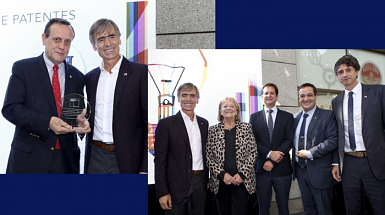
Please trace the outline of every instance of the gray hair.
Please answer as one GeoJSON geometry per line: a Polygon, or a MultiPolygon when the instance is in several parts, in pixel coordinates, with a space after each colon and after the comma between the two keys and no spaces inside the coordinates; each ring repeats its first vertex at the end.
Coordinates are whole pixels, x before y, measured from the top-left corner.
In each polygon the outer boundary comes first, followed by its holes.
{"type": "Polygon", "coordinates": [[[180,92],[183,90],[190,90],[194,88],[195,88],[197,95],[198,100],[200,97],[199,91],[197,87],[194,84],[190,83],[185,83],[181,85],[180,86],[177,91],[177,97],[180,98],[180,92]]]}
{"type": "Polygon", "coordinates": [[[115,22],[109,19],[102,18],[94,22],[91,27],[89,33],[89,39],[92,45],[95,45],[94,34],[100,34],[107,30],[108,30],[112,27],[114,28],[118,36],[120,37],[121,35],[120,31],[118,27],[115,22]]]}

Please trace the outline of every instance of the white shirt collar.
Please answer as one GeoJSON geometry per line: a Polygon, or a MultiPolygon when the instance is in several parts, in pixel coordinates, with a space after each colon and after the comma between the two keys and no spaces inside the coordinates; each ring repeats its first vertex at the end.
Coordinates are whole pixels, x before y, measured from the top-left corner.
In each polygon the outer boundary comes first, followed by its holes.
{"type": "MultiPolygon", "coordinates": [[[[180,112],[183,118],[187,118],[190,119],[190,117],[181,110],[180,111],[180,112]]],[[[194,112],[194,116],[193,121],[196,122],[196,115],[194,112]]]]}
{"type": "Polygon", "coordinates": [[[309,115],[309,116],[314,114],[315,111],[317,106],[315,105],[310,111],[306,112],[303,110],[302,111],[303,114],[305,114],[305,113],[309,115]]]}
{"type": "MultiPolygon", "coordinates": [[[[273,113],[277,113],[278,109],[277,106],[275,106],[270,110],[273,110],[273,113]]],[[[266,114],[269,109],[265,106],[264,107],[264,111],[266,114]]]]}
{"type": "MultiPolygon", "coordinates": [[[[353,95],[359,95],[361,93],[362,89],[362,85],[359,81],[358,84],[351,90],[353,93],[353,95]]],[[[348,93],[351,91],[345,89],[344,92],[345,90],[345,97],[348,97],[348,93]]]]}
{"type": "MultiPolygon", "coordinates": [[[[53,66],[56,65],[47,57],[45,52],[44,51],[43,58],[44,60],[48,70],[49,71],[53,70],[53,66]]],[[[64,65],[64,63],[62,62],[58,65],[59,69],[60,70],[64,65]]]]}
{"type": "MultiPolygon", "coordinates": [[[[114,74],[116,73],[114,72],[119,72],[119,71],[122,61],[123,58],[121,54],[120,57],[120,58],[113,68],[111,69],[111,73],[114,74]]],[[[109,72],[105,70],[104,63],[104,62],[103,60],[100,66],[101,73],[102,72],[106,72],[110,73],[109,72]]]]}

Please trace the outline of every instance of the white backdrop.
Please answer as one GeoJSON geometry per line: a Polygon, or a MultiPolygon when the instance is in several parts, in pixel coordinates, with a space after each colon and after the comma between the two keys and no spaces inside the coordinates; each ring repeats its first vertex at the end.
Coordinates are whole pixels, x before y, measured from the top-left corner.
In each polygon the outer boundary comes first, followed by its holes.
{"type": "MultiPolygon", "coordinates": [[[[69,56],[74,56],[72,64],[84,73],[100,65],[101,59],[97,53],[93,50],[88,38],[89,29],[93,22],[101,18],[106,18],[114,20],[119,27],[121,32],[121,54],[126,55],[126,7],[127,1],[117,0],[101,1],[91,0],[87,1],[71,0],[62,1],[52,0],[42,0],[36,1],[24,0],[2,1],[0,9],[0,45],[1,49],[0,58],[0,63],[1,67],[0,74],[0,103],[2,107],[6,89],[11,72],[12,65],[15,61],[40,55],[44,50],[41,37],[45,26],[49,19],[46,17],[57,18],[63,18],[70,21],[75,30],[75,38],[71,46],[69,56]]],[[[14,130],[14,125],[5,120],[1,114],[0,119],[0,173],[5,173],[6,166],[14,130]]],[[[147,13],[147,48],[155,48],[155,0],[148,0],[147,13]]],[[[84,141],[78,144],[84,157],[84,141]]],[[[83,167],[83,158],[81,158],[81,170],[83,167]]]]}

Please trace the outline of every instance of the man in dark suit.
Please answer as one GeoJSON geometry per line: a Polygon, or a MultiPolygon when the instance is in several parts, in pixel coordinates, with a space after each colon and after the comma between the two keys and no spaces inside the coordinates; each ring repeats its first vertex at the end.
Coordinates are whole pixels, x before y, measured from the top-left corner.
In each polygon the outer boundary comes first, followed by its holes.
{"type": "Polygon", "coordinates": [[[294,131],[294,124],[293,115],[287,112],[281,110],[276,107],[276,102],[278,98],[278,87],[272,83],[268,83],[263,86],[262,91],[262,98],[264,102],[264,109],[251,115],[250,120],[257,145],[258,153],[258,157],[255,166],[257,185],[257,196],[259,207],[259,215],[270,215],[269,211],[273,187],[275,191],[279,214],[289,214],[288,203],[291,184],[292,171],[289,152],[293,145],[294,131]]]}
{"type": "Polygon", "coordinates": [[[94,50],[98,52],[103,61],[100,66],[87,73],[85,77],[87,94],[87,97],[91,105],[91,110],[90,123],[92,131],[87,137],[85,164],[85,173],[95,173],[114,174],[118,173],[131,174],[147,173],[147,128],[148,118],[147,107],[148,93],[147,76],[148,70],[147,65],[131,62],[119,53],[121,44],[119,28],[114,21],[107,19],[100,19],[93,23],[90,29],[89,38],[94,50]]]}
{"type": "Polygon", "coordinates": [[[295,116],[295,135],[292,160],[293,164],[293,180],[297,178],[301,194],[304,210],[306,214],[325,215],[333,214],[331,202],[335,181],[330,174],[332,167],[332,157],[333,153],[337,148],[337,141],[338,137],[337,130],[337,125],[332,111],[320,109],[316,106],[317,94],[317,89],[313,84],[305,83],[300,86],[299,91],[299,102],[303,110],[295,116]]]}
{"type": "Polygon", "coordinates": [[[182,109],[175,115],[160,120],[156,129],[155,136],[155,183],[157,195],[162,209],[166,210],[166,214],[178,215],[187,215],[188,211],[188,204],[191,203],[191,212],[195,215],[203,215],[205,210],[206,196],[208,177],[208,170],[206,166],[206,158],[205,154],[206,148],[206,141],[208,133],[208,121],[196,115],[194,110],[199,100],[199,92],[197,87],[190,83],[185,83],[178,88],[177,95],[182,109]]]}
{"type": "Polygon", "coordinates": [[[345,55],[336,62],[334,70],[338,80],[344,85],[345,90],[336,97],[332,102],[333,110],[337,119],[339,136],[338,152],[334,152],[333,162],[340,164],[334,166],[332,174],[335,179],[342,182],[346,210],[347,214],[362,214],[363,210],[364,193],[367,196],[372,207],[373,214],[385,214],[385,86],[381,85],[364,85],[357,81],[360,66],[356,58],[351,55],[345,55]]]}
{"type": "Polygon", "coordinates": [[[45,47],[45,52],[38,57],[21,60],[14,63],[12,70],[12,74],[9,82],[2,112],[4,117],[16,126],[8,163],[6,173],[79,173],[79,167],[80,151],[77,143],[76,130],[80,133],[90,132],[88,121],[84,128],[76,129],[73,128],[59,118],[60,113],[59,104],[64,95],[72,93],[83,94],[84,80],[84,75],[74,67],[65,62],[72,41],[75,35],[72,27],[67,20],[54,18],[50,20],[46,25],[42,38],[43,44],[45,47]]]}

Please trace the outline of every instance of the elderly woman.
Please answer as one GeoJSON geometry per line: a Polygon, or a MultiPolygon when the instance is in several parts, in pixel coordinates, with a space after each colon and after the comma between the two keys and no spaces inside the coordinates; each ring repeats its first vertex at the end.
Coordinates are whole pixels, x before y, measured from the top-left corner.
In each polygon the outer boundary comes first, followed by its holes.
{"type": "Polygon", "coordinates": [[[236,214],[238,215],[247,214],[247,207],[250,195],[255,192],[256,181],[255,183],[254,165],[257,155],[257,150],[255,141],[250,124],[241,122],[240,115],[240,107],[237,101],[233,98],[226,98],[219,103],[218,117],[219,123],[209,128],[209,132],[206,149],[207,165],[211,173],[210,182],[210,188],[215,194],[214,198],[220,215],[229,214],[236,214]]]}

